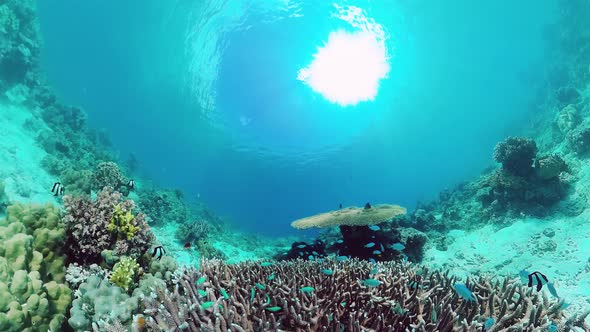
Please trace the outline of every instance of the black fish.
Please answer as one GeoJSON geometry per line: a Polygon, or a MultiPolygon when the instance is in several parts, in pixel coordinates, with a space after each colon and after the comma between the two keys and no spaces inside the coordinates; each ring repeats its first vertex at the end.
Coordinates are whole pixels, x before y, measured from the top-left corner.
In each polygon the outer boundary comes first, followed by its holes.
{"type": "Polygon", "coordinates": [[[135,184],[135,183],[133,179],[130,179],[127,185],[127,186],[129,189],[130,190],[134,190],[135,184]]]}
{"type": "Polygon", "coordinates": [[[367,202],[364,207],[364,209],[367,209],[365,210],[370,209],[371,209],[371,206],[369,202],[367,202]]]}
{"type": "Polygon", "coordinates": [[[52,188],[51,192],[55,194],[52,196],[57,196],[62,195],[64,194],[65,188],[60,182],[55,182],[52,188]]]}
{"type": "Polygon", "coordinates": [[[536,287],[537,291],[541,291],[543,284],[543,279],[546,284],[548,282],[548,278],[543,274],[537,271],[530,274],[529,273],[528,280],[528,287],[532,287],[533,285],[533,276],[537,282],[536,287]]]}
{"type": "Polygon", "coordinates": [[[161,245],[154,247],[154,249],[152,255],[152,257],[159,256],[155,259],[160,260],[165,253],[166,253],[164,249],[161,245]]]}
{"type": "Polygon", "coordinates": [[[339,209],[342,209],[342,203],[339,204],[339,209]]]}

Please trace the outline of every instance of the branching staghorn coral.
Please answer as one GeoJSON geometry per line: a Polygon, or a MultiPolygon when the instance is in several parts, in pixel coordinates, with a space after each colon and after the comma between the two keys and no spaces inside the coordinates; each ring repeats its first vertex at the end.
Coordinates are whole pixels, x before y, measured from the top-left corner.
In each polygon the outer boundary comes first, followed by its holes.
{"type": "Polygon", "coordinates": [[[300,261],[282,262],[273,264],[247,263],[229,265],[217,260],[201,262],[200,270],[188,269],[179,275],[173,291],[159,288],[155,292],[160,306],[151,301],[145,301],[148,327],[156,331],[328,331],[482,331],[484,321],[492,316],[496,323],[487,331],[500,331],[505,329],[527,331],[541,331],[554,321],[563,327],[576,325],[585,328],[582,318],[576,317],[566,321],[560,308],[563,303],[553,302],[517,281],[503,278],[494,280],[484,277],[467,281],[466,286],[473,291],[476,301],[466,301],[452,289],[457,280],[446,272],[432,271],[405,263],[386,262],[375,265],[365,261],[351,260],[343,262],[326,261],[320,262],[300,261]]]}

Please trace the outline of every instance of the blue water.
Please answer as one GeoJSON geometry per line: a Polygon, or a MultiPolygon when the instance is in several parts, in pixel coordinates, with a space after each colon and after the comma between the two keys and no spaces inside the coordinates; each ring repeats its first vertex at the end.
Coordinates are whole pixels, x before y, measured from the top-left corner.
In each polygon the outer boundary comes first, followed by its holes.
{"type": "Polygon", "coordinates": [[[85,108],[92,126],[106,130],[124,160],[130,152],[138,158],[145,173],[161,186],[182,188],[193,198],[197,195],[217,212],[246,229],[272,235],[290,232],[289,222],[295,219],[335,208],[340,204],[361,206],[365,203],[397,203],[412,208],[418,201],[434,199],[439,191],[471,178],[491,163],[493,145],[508,134],[518,134],[528,126],[524,119],[536,108],[530,103],[543,82],[543,73],[535,69],[544,67],[543,27],[554,20],[553,0],[538,6],[538,1],[344,1],[340,4],[358,6],[385,31],[391,71],[381,83],[376,100],[347,107],[332,104],[297,79],[297,71],[311,61],[317,47],[323,44],[332,30],[355,31],[349,24],[331,16],[335,11],[332,1],[183,1],[47,0],[38,2],[44,42],[42,63],[50,81],[63,100],[85,108]]]}

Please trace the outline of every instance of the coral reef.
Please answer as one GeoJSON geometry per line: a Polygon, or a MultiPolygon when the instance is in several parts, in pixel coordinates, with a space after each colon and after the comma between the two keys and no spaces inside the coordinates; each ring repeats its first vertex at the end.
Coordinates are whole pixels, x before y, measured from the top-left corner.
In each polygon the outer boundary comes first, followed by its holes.
{"type": "Polygon", "coordinates": [[[227,256],[220,250],[214,247],[209,241],[202,239],[195,242],[195,250],[204,258],[211,259],[215,258],[220,259],[227,259],[227,256]]]}
{"type": "Polygon", "coordinates": [[[102,162],[97,165],[92,178],[92,183],[91,188],[94,190],[99,191],[106,187],[112,188],[126,195],[128,194],[129,190],[126,185],[125,178],[121,172],[118,166],[115,162],[102,162]]]}
{"type": "Polygon", "coordinates": [[[101,263],[101,253],[106,250],[115,250],[117,255],[125,255],[137,258],[147,251],[153,241],[153,235],[144,219],[144,215],[140,212],[128,221],[125,236],[121,237],[119,231],[115,232],[108,230],[117,211],[127,216],[135,207],[133,200],[123,200],[121,193],[114,191],[110,187],[105,187],[94,201],[87,197],[80,197],[64,196],[65,221],[67,234],[66,247],[68,258],[73,262],[82,264],[101,263]],[[128,232],[131,228],[136,231],[128,232]]]}
{"type": "Polygon", "coordinates": [[[0,93],[4,94],[8,90],[16,86],[26,83],[26,85],[34,86],[36,82],[35,77],[39,60],[38,28],[34,13],[34,2],[30,1],[7,1],[0,4],[0,71],[2,74],[2,80],[0,80],[0,93]]]}
{"type": "Polygon", "coordinates": [[[139,264],[133,258],[129,257],[121,257],[119,261],[114,266],[110,277],[110,281],[125,291],[128,292],[133,289],[139,268],[139,264]]]}
{"type": "Polygon", "coordinates": [[[169,330],[200,331],[204,330],[239,331],[276,330],[315,331],[331,330],[364,331],[397,331],[409,329],[420,331],[478,330],[488,318],[493,317],[496,321],[487,331],[499,331],[505,329],[529,330],[547,328],[551,323],[563,328],[590,328],[584,324],[584,315],[565,319],[561,310],[562,302],[552,302],[516,281],[503,278],[494,281],[481,275],[458,286],[456,279],[443,272],[414,267],[408,264],[390,263],[371,264],[364,261],[350,260],[345,262],[325,261],[321,262],[299,261],[262,266],[256,263],[228,265],[218,261],[202,261],[200,271],[189,269],[179,276],[177,287],[172,291],[160,288],[156,290],[158,302],[144,300],[147,326],[155,330],[169,330]]]}
{"type": "Polygon", "coordinates": [[[59,330],[71,300],[71,290],[65,283],[65,277],[64,258],[61,254],[61,246],[65,237],[59,211],[56,207],[49,205],[43,206],[16,204],[8,207],[6,218],[0,221],[0,331],[36,331],[59,330]]]}
{"type": "Polygon", "coordinates": [[[571,149],[578,154],[582,155],[590,151],[590,126],[586,125],[587,126],[581,126],[571,131],[567,138],[571,149]]]}
{"type": "Polygon", "coordinates": [[[91,276],[76,290],[74,299],[70,312],[69,325],[76,331],[87,331],[91,330],[98,331],[102,330],[104,325],[115,320],[126,322],[131,321],[133,312],[138,311],[138,298],[127,295],[121,288],[111,285],[108,281],[104,280],[97,276],[91,276]]]}
{"type": "Polygon", "coordinates": [[[572,105],[568,105],[562,109],[557,115],[556,120],[556,124],[558,128],[562,134],[568,134],[571,130],[575,128],[579,121],[579,117],[577,109],[572,105]]]}
{"type": "Polygon", "coordinates": [[[0,214],[3,213],[4,209],[8,206],[9,202],[8,201],[8,197],[6,196],[4,183],[0,179],[0,214]]]}
{"type": "Polygon", "coordinates": [[[560,156],[556,155],[552,155],[548,156],[542,157],[536,159],[534,166],[537,177],[543,180],[549,180],[557,178],[562,172],[567,172],[568,168],[564,160],[560,156]]]}
{"type": "Polygon", "coordinates": [[[131,240],[134,236],[139,230],[139,227],[134,224],[135,217],[129,209],[123,210],[120,205],[116,205],[113,212],[109,223],[107,226],[107,230],[111,232],[116,234],[117,240],[131,240]]]}
{"type": "Polygon", "coordinates": [[[103,279],[106,275],[108,273],[99,266],[95,264],[92,264],[88,266],[82,266],[76,263],[71,263],[73,264],[69,264],[66,270],[66,281],[71,289],[78,289],[81,284],[85,282],[91,276],[97,276],[103,279]]]}
{"type": "Polygon", "coordinates": [[[149,273],[155,277],[159,279],[163,280],[167,282],[171,282],[175,271],[178,269],[178,265],[176,261],[170,256],[164,256],[159,260],[152,260],[149,267],[149,273]]]}
{"type": "Polygon", "coordinates": [[[192,219],[190,212],[183,200],[183,196],[180,191],[162,190],[145,190],[140,193],[139,205],[142,211],[150,217],[150,224],[157,225],[174,222],[177,223],[183,223],[192,219]]]}
{"type": "Polygon", "coordinates": [[[503,169],[512,174],[518,176],[527,176],[532,173],[533,159],[535,158],[537,151],[537,147],[534,141],[528,138],[516,137],[508,137],[508,138],[497,144],[494,150],[494,160],[502,164],[503,169]]]}
{"type": "Polygon", "coordinates": [[[177,230],[176,235],[178,239],[182,242],[194,242],[200,240],[205,240],[207,237],[210,229],[210,225],[208,221],[200,219],[199,220],[189,221],[180,223],[177,230]]]}

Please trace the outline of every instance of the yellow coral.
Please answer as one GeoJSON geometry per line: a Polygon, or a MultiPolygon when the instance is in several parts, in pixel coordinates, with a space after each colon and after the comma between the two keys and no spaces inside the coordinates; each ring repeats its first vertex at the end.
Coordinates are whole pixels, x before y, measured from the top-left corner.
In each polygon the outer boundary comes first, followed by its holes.
{"type": "Polygon", "coordinates": [[[114,284],[126,291],[129,291],[134,284],[134,279],[137,272],[139,268],[139,264],[133,258],[129,257],[122,257],[120,261],[114,265],[110,280],[114,284]]]}
{"type": "Polygon", "coordinates": [[[139,228],[132,223],[135,218],[130,211],[125,211],[118,205],[117,205],[114,212],[110,222],[107,226],[107,230],[111,232],[116,232],[125,236],[127,240],[131,239],[139,229],[139,228]]]}

